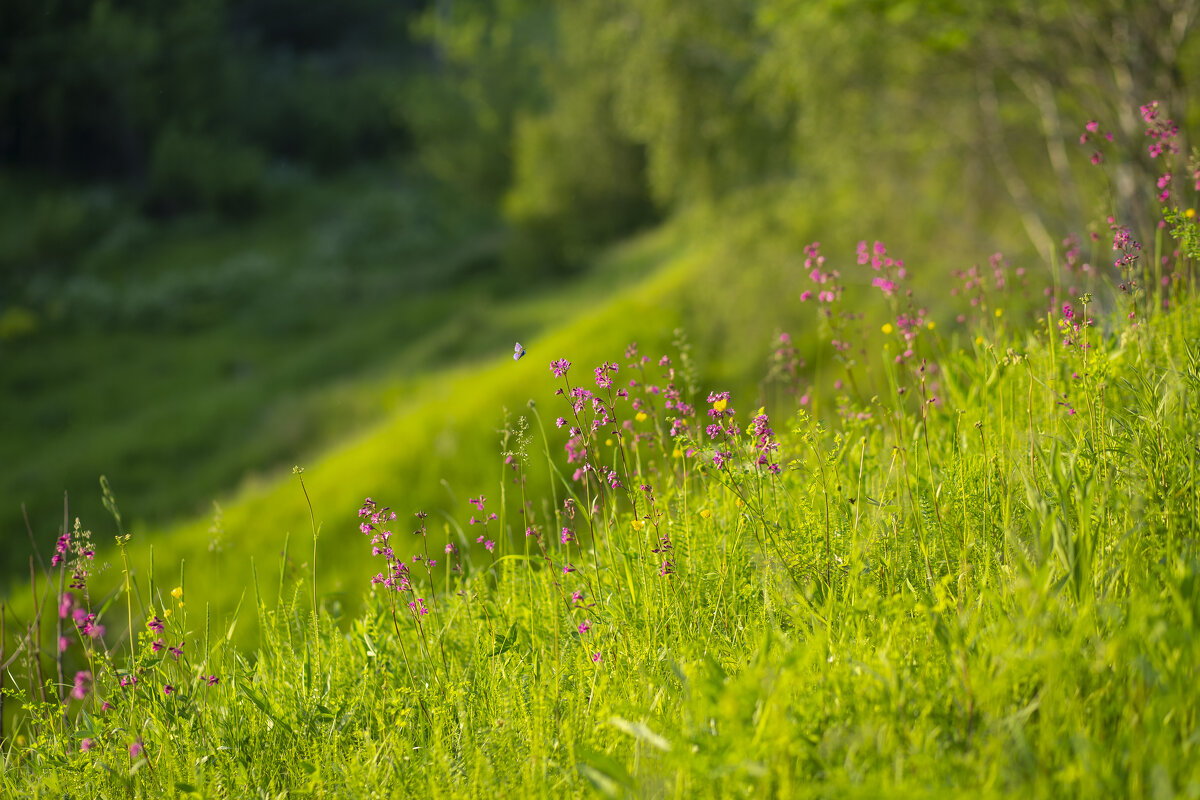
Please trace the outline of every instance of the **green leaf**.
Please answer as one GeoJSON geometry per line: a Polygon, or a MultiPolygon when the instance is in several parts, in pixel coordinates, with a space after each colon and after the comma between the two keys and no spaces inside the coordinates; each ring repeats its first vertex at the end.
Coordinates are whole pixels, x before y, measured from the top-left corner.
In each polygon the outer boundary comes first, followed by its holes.
{"type": "Polygon", "coordinates": [[[625,733],[654,748],[668,753],[671,749],[671,743],[666,739],[652,730],[644,722],[631,722],[619,716],[610,717],[609,723],[625,733]]]}
{"type": "Polygon", "coordinates": [[[631,793],[636,791],[636,783],[621,763],[603,753],[595,752],[582,748],[577,749],[581,759],[577,766],[580,775],[590,782],[593,787],[608,797],[618,797],[623,789],[631,793]]]}

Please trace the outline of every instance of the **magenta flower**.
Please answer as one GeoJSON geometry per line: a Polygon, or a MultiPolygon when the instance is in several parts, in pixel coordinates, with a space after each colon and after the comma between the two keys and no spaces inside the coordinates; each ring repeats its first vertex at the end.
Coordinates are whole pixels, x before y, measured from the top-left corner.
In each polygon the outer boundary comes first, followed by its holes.
{"type": "Polygon", "coordinates": [[[602,660],[602,656],[600,652],[596,652],[592,654],[592,661],[598,663],[602,660]]]}
{"type": "Polygon", "coordinates": [[[73,594],[69,592],[65,592],[60,599],[59,610],[59,615],[60,619],[66,619],[71,613],[75,605],[75,599],[73,594]]]}
{"type": "Polygon", "coordinates": [[[555,377],[560,378],[564,377],[571,366],[570,362],[564,359],[557,360],[553,360],[549,366],[555,377]]]}
{"type": "Polygon", "coordinates": [[[88,752],[93,748],[95,744],[93,740],[89,738],[83,738],[80,745],[80,750],[83,752],[88,752]]]}
{"type": "Polygon", "coordinates": [[[146,623],[150,629],[160,634],[164,629],[164,622],[156,616],[146,623]]]}
{"type": "Polygon", "coordinates": [[[586,619],[578,625],[578,631],[581,635],[587,633],[590,629],[590,621],[586,619]]]}
{"type": "Polygon", "coordinates": [[[173,686],[169,684],[165,684],[163,688],[164,695],[170,696],[175,690],[173,686]]]}
{"type": "Polygon", "coordinates": [[[207,676],[201,676],[202,680],[206,682],[208,686],[216,686],[219,682],[219,678],[214,674],[207,676]]]}
{"type": "Polygon", "coordinates": [[[66,532],[59,536],[56,543],[54,556],[52,557],[51,566],[57,566],[64,562],[70,542],[70,532],[66,532]]]}
{"type": "Polygon", "coordinates": [[[91,688],[93,677],[91,671],[77,671],[74,677],[74,686],[70,693],[71,697],[81,700],[86,697],[91,688]]]}
{"type": "Polygon", "coordinates": [[[143,756],[144,752],[144,744],[140,741],[136,741],[129,746],[129,753],[131,758],[137,758],[143,756]]]}

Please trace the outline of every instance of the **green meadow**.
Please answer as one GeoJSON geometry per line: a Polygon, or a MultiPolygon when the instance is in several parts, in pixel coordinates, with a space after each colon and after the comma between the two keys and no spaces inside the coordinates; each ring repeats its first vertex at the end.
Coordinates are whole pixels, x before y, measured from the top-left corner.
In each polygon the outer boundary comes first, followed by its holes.
{"type": "MultiPolygon", "coordinates": [[[[68,596],[66,663],[81,668],[61,701],[55,679],[15,685],[6,700],[20,702],[19,743],[7,751],[6,790],[15,795],[228,796],[254,791],[315,796],[533,794],[626,796],[925,795],[1185,796],[1196,789],[1196,613],[1200,321],[1190,268],[1175,273],[1172,309],[1145,295],[1105,313],[1078,301],[1021,324],[1018,291],[998,289],[973,330],[947,336],[928,320],[907,339],[902,315],[842,319],[867,341],[870,363],[842,361],[846,383],[836,411],[754,408],[759,398],[700,386],[678,349],[619,349],[592,362],[538,357],[446,375],[410,397],[413,409],[363,439],[400,437],[407,425],[428,430],[404,438],[426,452],[436,448],[451,396],[495,444],[479,468],[481,489],[444,517],[401,506],[405,492],[374,489],[343,524],[316,523],[338,499],[329,476],[403,470],[404,454],[372,455],[361,441],[228,507],[227,530],[249,518],[285,534],[295,506],[314,518],[287,537],[284,556],[259,563],[235,613],[217,616],[201,602],[219,576],[198,564],[146,566],[135,537],[111,570],[120,586],[99,617],[134,636],[91,636],[79,591],[68,596]],[[344,552],[346,591],[365,598],[352,615],[330,592],[321,549],[332,539],[344,552]],[[475,382],[531,395],[504,418],[494,396],[465,400],[475,382]],[[869,397],[845,387],[875,373],[882,391],[869,397]],[[256,629],[250,646],[237,637],[247,624],[256,629]]],[[[776,352],[761,393],[795,399],[807,391],[788,367],[796,354],[785,342],[776,352]]],[[[557,357],[608,321],[601,316],[544,343],[557,357]]],[[[68,543],[59,581],[95,563],[68,543]]],[[[812,313],[842,314],[838,297],[812,313]]]]}
{"type": "Polygon", "coordinates": [[[953,3],[857,0],[482,2],[179,1],[168,15],[152,4],[55,6],[14,0],[0,12],[0,436],[0,796],[41,798],[692,797],[1200,797],[1200,294],[1200,162],[1194,3],[1002,0],[987,12],[953,3]]]}

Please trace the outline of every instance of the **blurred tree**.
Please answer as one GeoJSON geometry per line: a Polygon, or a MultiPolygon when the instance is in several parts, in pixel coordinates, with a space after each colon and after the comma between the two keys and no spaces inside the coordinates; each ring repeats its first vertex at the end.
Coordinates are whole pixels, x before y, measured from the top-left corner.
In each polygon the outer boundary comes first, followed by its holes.
{"type": "Polygon", "coordinates": [[[415,27],[417,37],[433,49],[431,70],[414,76],[408,88],[405,114],[413,130],[421,161],[433,174],[466,192],[497,201],[510,186],[513,173],[512,144],[518,116],[543,109],[547,101],[545,82],[556,66],[553,54],[554,8],[537,0],[441,0],[426,11],[415,27]]]}
{"type": "MultiPolygon", "coordinates": [[[[1115,163],[1114,201],[1121,217],[1131,221],[1134,208],[1153,208],[1153,203],[1134,202],[1134,193],[1153,186],[1153,167],[1145,156],[1139,105],[1157,99],[1177,118],[1196,110],[1189,101],[1200,63],[1188,37],[1197,20],[1198,0],[1004,0],[986,4],[946,0],[762,0],[757,20],[769,42],[760,60],[760,80],[766,103],[796,120],[796,147],[819,152],[832,135],[856,151],[878,149],[869,142],[915,139],[926,153],[954,154],[968,174],[980,174],[983,168],[1005,188],[1029,239],[1048,263],[1057,237],[1049,232],[1079,229],[1096,209],[1084,201],[1098,182],[1075,169],[1087,159],[1070,155],[1088,118],[1096,118],[1119,134],[1118,152],[1134,154],[1115,163]],[[1040,131],[1041,149],[1033,147],[1032,131],[1040,131]]],[[[1133,220],[1146,232],[1148,219],[1133,220]]]]}
{"type": "MultiPolygon", "coordinates": [[[[267,156],[293,160],[320,168],[335,168],[397,148],[405,143],[403,120],[397,115],[398,89],[420,52],[408,37],[408,24],[424,3],[353,0],[332,5],[289,0],[252,0],[228,5],[222,0],[64,0],[50,3],[10,0],[0,6],[0,156],[0,162],[25,170],[42,170],[73,179],[104,179],[140,183],[164,158],[162,150],[177,152],[181,136],[210,143],[192,148],[195,153],[259,153],[243,164],[267,156]]],[[[217,166],[206,158],[194,168],[202,173],[217,166]]],[[[163,176],[150,176],[160,192],[163,176]]]]}

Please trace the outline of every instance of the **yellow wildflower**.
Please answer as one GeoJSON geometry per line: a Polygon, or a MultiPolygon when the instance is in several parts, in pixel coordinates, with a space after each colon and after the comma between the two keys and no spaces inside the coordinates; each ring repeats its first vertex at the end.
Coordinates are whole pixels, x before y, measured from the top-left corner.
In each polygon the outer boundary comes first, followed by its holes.
{"type": "Polygon", "coordinates": [[[711,518],[712,514],[711,509],[706,508],[699,511],[700,516],[705,519],[711,518]]]}
{"type": "Polygon", "coordinates": [[[636,531],[640,531],[644,529],[645,525],[644,521],[635,519],[631,523],[632,528],[636,531]]]}
{"type": "Polygon", "coordinates": [[[997,308],[994,313],[994,314],[996,318],[1000,318],[1003,314],[1003,309],[1001,308],[997,308]]]}
{"type": "Polygon", "coordinates": [[[1195,217],[1196,213],[1195,208],[1188,208],[1185,212],[1185,218],[1191,219],[1195,217]]]}
{"type": "Polygon", "coordinates": [[[881,332],[886,335],[892,334],[894,330],[893,326],[889,323],[885,323],[885,324],[881,326],[881,332]]]}
{"type": "Polygon", "coordinates": [[[646,413],[639,411],[635,416],[635,420],[638,422],[644,422],[648,417],[646,413]]]}
{"type": "Polygon", "coordinates": [[[719,412],[724,411],[726,408],[728,403],[727,399],[722,398],[714,401],[713,405],[713,409],[719,412]]]}
{"type": "Polygon", "coordinates": [[[183,591],[182,587],[177,587],[171,591],[171,595],[178,600],[181,600],[183,595],[183,591]]]}
{"type": "Polygon", "coordinates": [[[931,320],[927,322],[926,326],[928,330],[934,330],[936,326],[934,321],[931,320]]]}

